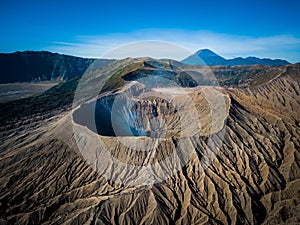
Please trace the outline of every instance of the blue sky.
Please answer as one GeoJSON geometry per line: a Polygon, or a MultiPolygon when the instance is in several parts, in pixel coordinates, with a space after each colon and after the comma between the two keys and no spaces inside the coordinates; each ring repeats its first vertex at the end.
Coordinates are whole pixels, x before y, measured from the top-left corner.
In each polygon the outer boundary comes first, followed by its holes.
{"type": "Polygon", "coordinates": [[[71,1],[31,1],[1,0],[0,5],[0,52],[10,52],[28,50],[45,50],[87,57],[101,57],[111,50],[127,43],[146,40],[158,40],[165,41],[180,45],[192,52],[202,48],[209,48],[225,57],[247,56],[252,55],[262,57],[283,58],[293,62],[300,62],[300,16],[299,12],[300,1],[280,1],[276,0],[270,1],[193,1],[189,0],[181,1],[158,0],[148,1],[79,1],[75,0],[71,1]]]}

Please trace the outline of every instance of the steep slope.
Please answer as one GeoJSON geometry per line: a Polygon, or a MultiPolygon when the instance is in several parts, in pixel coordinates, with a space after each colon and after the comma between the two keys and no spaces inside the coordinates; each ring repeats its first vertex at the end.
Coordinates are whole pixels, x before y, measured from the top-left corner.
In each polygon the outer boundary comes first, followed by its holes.
{"type": "MultiPolygon", "coordinates": [[[[28,82],[38,80],[67,80],[73,78],[77,76],[81,76],[86,70],[94,61],[94,59],[87,59],[78,57],[63,55],[58,54],[44,51],[39,52],[29,51],[24,52],[8,53],[9,54],[0,53],[0,83],[23,82],[28,82]]],[[[110,60],[97,60],[100,61],[104,64],[110,60]]]]}
{"type": "Polygon", "coordinates": [[[196,52],[192,55],[181,61],[184,62],[182,63],[193,65],[206,65],[210,66],[219,65],[226,65],[226,59],[218,55],[212,51],[208,49],[203,49],[196,52]]]}
{"type": "Polygon", "coordinates": [[[226,59],[220,56],[212,51],[208,49],[202,49],[189,56],[181,61],[183,63],[191,65],[198,65],[203,66],[207,65],[209,66],[224,65],[228,66],[245,65],[254,65],[258,64],[272,66],[282,66],[290,64],[288,61],[279,59],[271,59],[265,58],[261,59],[256,57],[248,57],[244,58],[240,57],[231,59],[226,59]]]}
{"type": "MultiPolygon", "coordinates": [[[[197,140],[198,144],[190,161],[178,172],[163,182],[149,185],[137,186],[126,186],[105,178],[95,172],[86,162],[77,146],[73,132],[74,122],[72,118],[73,109],[49,116],[44,115],[46,119],[35,117],[29,122],[25,120],[20,121],[21,127],[1,128],[0,145],[0,224],[51,224],[56,223],[75,224],[201,224],[298,224],[300,219],[300,167],[299,163],[300,135],[299,129],[300,113],[300,69],[299,64],[285,67],[278,73],[274,71],[271,79],[248,88],[223,88],[218,91],[227,97],[228,113],[225,126],[226,131],[223,143],[212,163],[205,167],[202,159],[211,152],[206,147],[207,136],[203,135],[197,140]]],[[[204,93],[204,89],[194,88],[190,94],[197,103],[197,110],[205,109],[207,104],[200,93],[204,93]]],[[[104,138],[115,147],[113,154],[119,158],[118,151],[123,149],[109,140],[116,140],[112,137],[104,138]]],[[[88,127],[79,126],[89,134],[88,127]]],[[[165,144],[171,147],[173,143],[165,144]]]]}

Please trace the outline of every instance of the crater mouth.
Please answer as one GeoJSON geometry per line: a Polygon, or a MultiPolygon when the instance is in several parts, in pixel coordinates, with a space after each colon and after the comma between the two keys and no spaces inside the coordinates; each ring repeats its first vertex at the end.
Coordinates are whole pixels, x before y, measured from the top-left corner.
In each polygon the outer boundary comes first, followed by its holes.
{"type": "Polygon", "coordinates": [[[142,137],[161,138],[170,137],[171,133],[173,134],[177,127],[178,129],[179,116],[173,104],[162,98],[156,97],[147,97],[142,99],[132,98],[126,96],[115,94],[113,94],[99,99],[90,103],[84,104],[78,109],[73,112],[73,118],[74,122],[80,125],[85,126],[92,131],[102,136],[121,137],[142,137]]]}
{"type": "Polygon", "coordinates": [[[208,136],[221,130],[228,115],[230,102],[228,96],[223,94],[222,91],[213,87],[185,88],[154,88],[149,91],[144,89],[135,90],[136,86],[130,86],[130,92],[126,89],[115,93],[111,93],[92,102],[84,104],[73,112],[73,119],[76,124],[86,127],[98,135],[112,137],[131,137],[170,138],[181,138],[195,136],[208,136]]]}

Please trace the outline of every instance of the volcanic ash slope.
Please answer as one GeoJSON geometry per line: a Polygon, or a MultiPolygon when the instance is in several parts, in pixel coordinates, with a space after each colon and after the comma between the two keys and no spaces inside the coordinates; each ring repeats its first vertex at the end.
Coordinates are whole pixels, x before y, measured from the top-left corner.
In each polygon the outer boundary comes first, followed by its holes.
{"type": "MultiPolygon", "coordinates": [[[[123,185],[105,178],[95,171],[82,155],[76,141],[76,135],[73,131],[72,111],[68,111],[52,117],[46,120],[28,124],[24,122],[22,127],[1,131],[0,140],[0,224],[173,224],[299,224],[300,216],[300,172],[299,168],[300,132],[300,110],[299,65],[285,66],[285,71],[275,76],[272,80],[251,88],[222,88],[217,91],[226,97],[227,117],[218,120],[225,123],[225,135],[221,147],[211,163],[206,167],[200,162],[208,151],[205,146],[208,137],[204,134],[197,140],[198,145],[193,151],[193,155],[186,165],[172,176],[162,182],[149,185],[123,185]]],[[[201,89],[196,89],[189,95],[202,106],[208,103],[201,103],[201,89]]],[[[88,134],[93,132],[86,127],[74,124],[88,134]]],[[[110,145],[114,137],[106,137],[105,139],[110,145]]],[[[165,146],[175,144],[167,139],[165,146]]],[[[84,143],[85,139],[81,136],[80,143],[84,143]]],[[[111,153],[121,157],[117,151],[111,153]]],[[[197,107],[198,112],[205,109],[197,107]]],[[[168,126],[177,125],[175,121],[168,126]]],[[[156,160],[163,155],[158,154],[156,160]]],[[[134,163],[135,155],[131,156],[134,163]]],[[[133,178],[133,173],[128,179],[133,178]]],[[[119,151],[127,150],[119,148],[119,151]]]]}

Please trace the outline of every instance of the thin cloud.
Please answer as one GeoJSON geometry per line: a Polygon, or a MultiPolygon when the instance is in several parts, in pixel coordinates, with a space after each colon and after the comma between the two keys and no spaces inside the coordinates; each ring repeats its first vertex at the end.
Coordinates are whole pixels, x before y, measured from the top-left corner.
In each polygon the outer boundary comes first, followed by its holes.
{"type": "MultiPolygon", "coordinates": [[[[171,58],[179,60],[186,56],[187,52],[191,53],[203,48],[208,48],[227,58],[254,56],[268,58],[282,58],[294,62],[300,61],[300,39],[292,35],[277,35],[265,37],[259,37],[241,36],[204,31],[166,30],[149,29],[128,33],[124,33],[95,36],[77,36],[78,42],[74,43],[59,41],[54,42],[46,49],[51,51],[85,57],[109,57],[118,58],[144,56],[151,56],[157,58],[171,58]],[[146,46],[141,44],[144,40],[155,40],[167,43],[167,47],[159,46],[161,47],[146,46]],[[136,42],[140,42],[139,47],[131,50],[129,46],[125,52],[127,43],[131,45],[136,42]],[[170,49],[172,45],[177,45],[186,51],[179,51],[170,49]],[[123,51],[123,54],[117,51],[123,51]]],[[[154,43],[148,41],[148,44],[154,43]]]]}

